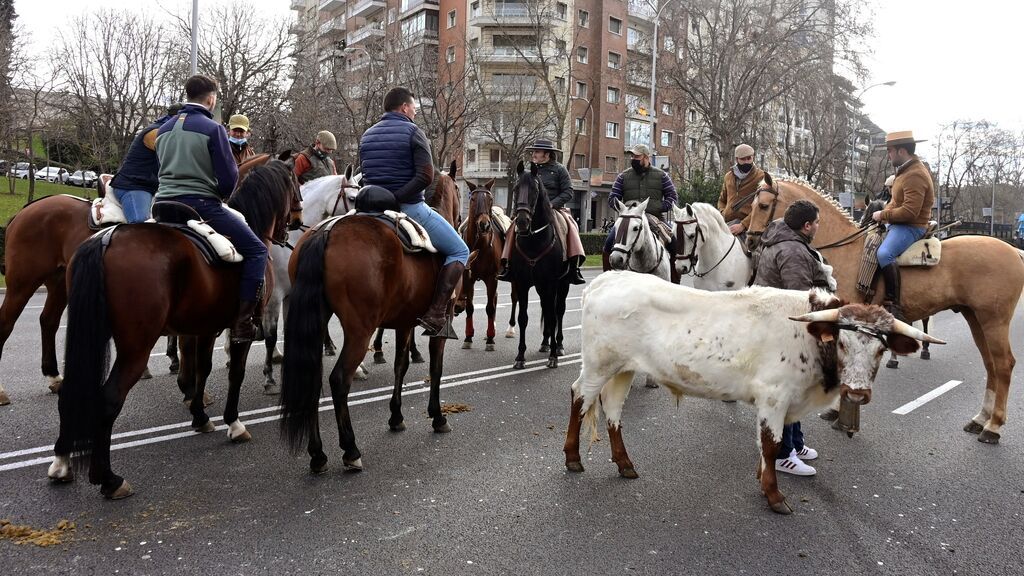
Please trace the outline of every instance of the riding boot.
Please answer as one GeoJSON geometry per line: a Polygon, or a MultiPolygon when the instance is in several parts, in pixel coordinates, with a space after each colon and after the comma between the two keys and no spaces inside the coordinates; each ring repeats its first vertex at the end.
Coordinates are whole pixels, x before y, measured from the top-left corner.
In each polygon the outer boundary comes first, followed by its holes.
{"type": "Polygon", "coordinates": [[[901,321],[905,321],[900,303],[901,290],[900,285],[900,276],[898,264],[894,263],[880,269],[885,285],[885,294],[883,302],[883,307],[893,315],[897,319],[901,321]]]}
{"type": "Polygon", "coordinates": [[[434,337],[439,336],[451,339],[457,338],[448,315],[448,305],[454,290],[465,269],[464,265],[460,262],[452,262],[441,269],[436,282],[434,298],[425,315],[417,320],[420,326],[424,328],[423,336],[434,337]]]}
{"type": "Polygon", "coordinates": [[[496,278],[497,280],[502,281],[511,282],[508,259],[502,257],[501,262],[501,269],[496,278]]]}
{"type": "Polygon", "coordinates": [[[263,338],[258,333],[260,331],[255,319],[257,305],[257,301],[241,301],[239,307],[238,314],[234,324],[231,329],[230,338],[232,343],[252,342],[254,340],[263,338]]]}

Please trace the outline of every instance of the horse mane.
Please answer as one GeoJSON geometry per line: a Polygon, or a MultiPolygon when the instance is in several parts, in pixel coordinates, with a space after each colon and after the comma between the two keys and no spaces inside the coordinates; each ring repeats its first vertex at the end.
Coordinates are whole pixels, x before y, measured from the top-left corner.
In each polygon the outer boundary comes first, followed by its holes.
{"type": "Polygon", "coordinates": [[[698,202],[690,204],[695,213],[699,222],[711,228],[718,234],[731,234],[725,221],[720,211],[715,206],[705,203],[698,202]]]}
{"type": "Polygon", "coordinates": [[[851,213],[845,208],[841,206],[838,202],[832,195],[817,188],[812,184],[802,179],[786,176],[776,176],[775,180],[781,182],[785,182],[797,185],[815,193],[827,205],[832,207],[847,219],[852,225],[857,226],[858,224],[853,218],[851,213]]]}
{"type": "Polygon", "coordinates": [[[285,163],[275,159],[252,169],[243,183],[229,198],[228,205],[244,215],[250,228],[261,239],[270,232],[285,210],[290,196],[286,189],[292,185],[291,172],[285,163]]]}

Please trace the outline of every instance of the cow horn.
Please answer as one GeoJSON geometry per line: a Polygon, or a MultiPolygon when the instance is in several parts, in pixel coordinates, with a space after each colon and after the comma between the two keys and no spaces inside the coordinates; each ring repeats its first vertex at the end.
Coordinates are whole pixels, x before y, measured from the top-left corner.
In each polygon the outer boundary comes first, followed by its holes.
{"type": "Polygon", "coordinates": [[[839,318],[839,308],[834,309],[829,309],[812,312],[796,317],[789,317],[791,320],[803,322],[838,322],[839,318]]]}
{"type": "Polygon", "coordinates": [[[901,334],[924,342],[940,344],[946,344],[945,341],[932,337],[923,331],[919,330],[908,324],[899,320],[894,319],[891,332],[901,334]]]}

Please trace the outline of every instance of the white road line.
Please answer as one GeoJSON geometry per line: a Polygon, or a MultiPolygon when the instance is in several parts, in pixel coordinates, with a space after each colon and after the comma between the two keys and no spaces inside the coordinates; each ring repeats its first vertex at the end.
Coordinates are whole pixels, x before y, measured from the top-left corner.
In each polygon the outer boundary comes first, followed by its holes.
{"type": "MultiPolygon", "coordinates": [[[[510,370],[505,366],[494,367],[456,374],[442,376],[443,388],[473,383],[490,379],[502,378],[535,371],[546,368],[547,358],[527,362],[527,366],[535,366],[522,370],[510,370]],[[502,373],[485,375],[489,373],[502,371],[502,373]]],[[[154,433],[187,428],[191,426],[191,421],[187,421],[139,430],[112,434],[112,440],[142,436],[154,433]]],[[[349,393],[349,399],[388,392],[379,396],[349,402],[350,406],[386,399],[390,399],[393,386],[388,386],[349,393]]],[[[177,439],[190,436],[198,433],[188,430],[179,433],[122,443],[116,446],[124,448],[177,439]]],[[[52,451],[52,446],[37,447],[4,453],[0,453],[0,460],[9,459],[52,451]]],[[[402,396],[421,393],[430,390],[422,380],[405,382],[402,396]]],[[[280,411],[280,406],[271,406],[239,413],[239,418],[260,414],[280,411]]],[[[580,353],[573,353],[560,357],[560,365],[580,362],[580,353]]],[[[259,423],[280,419],[280,414],[271,417],[245,421],[244,424],[259,423]]],[[[331,396],[320,397],[320,404],[329,404],[319,410],[333,409],[331,396]]],[[[17,462],[7,465],[0,466],[0,471],[15,469],[23,462],[17,462]]],[[[210,421],[223,422],[223,416],[213,416],[210,421]]],[[[226,429],[226,425],[218,425],[217,430],[226,429]]],[[[52,461],[52,456],[41,460],[52,461]]]]}
{"type": "Polygon", "coordinates": [[[939,387],[896,409],[892,413],[900,415],[905,415],[954,388],[962,383],[960,380],[951,380],[939,387]]]}

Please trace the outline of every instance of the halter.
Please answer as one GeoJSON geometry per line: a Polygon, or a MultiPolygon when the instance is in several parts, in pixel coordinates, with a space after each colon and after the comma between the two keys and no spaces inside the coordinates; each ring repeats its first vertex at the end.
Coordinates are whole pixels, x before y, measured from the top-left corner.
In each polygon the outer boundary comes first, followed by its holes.
{"type": "MultiPolygon", "coordinates": [[[[476,235],[484,234],[488,236],[487,247],[493,246],[494,234],[493,226],[494,228],[493,218],[489,211],[487,214],[488,220],[492,222],[491,227],[493,227],[485,232],[475,231],[476,235]]],[[[471,191],[469,195],[469,199],[471,203],[471,206],[475,206],[473,199],[474,195],[478,193],[485,194],[490,197],[493,205],[493,193],[485,188],[478,188],[471,191]]],[[[466,224],[466,227],[475,226],[475,222],[470,222],[466,224]]]]}
{"type": "Polygon", "coordinates": [[[629,228],[628,223],[630,219],[636,219],[641,221],[641,227],[645,227],[643,221],[646,217],[646,214],[636,215],[623,215],[619,214],[619,219],[623,220],[623,225],[618,227],[616,231],[615,245],[612,249],[612,253],[620,252],[626,255],[626,269],[631,271],[645,273],[651,273],[659,267],[664,257],[665,249],[663,245],[657,240],[652,231],[648,230],[655,243],[658,247],[658,257],[653,267],[645,271],[632,269],[630,264],[632,256],[637,247],[637,245],[643,235],[638,233],[635,237],[633,241],[627,249],[622,248],[625,244],[625,238],[629,228]]]}
{"type": "MultiPolygon", "coordinates": [[[[719,260],[709,269],[700,273],[696,271],[699,259],[697,253],[699,239],[706,244],[707,242],[706,238],[695,214],[693,219],[677,221],[679,225],[697,224],[697,230],[693,238],[692,247],[687,255],[677,256],[677,260],[690,260],[690,273],[688,274],[698,278],[702,278],[714,271],[728,257],[732,250],[738,243],[737,237],[733,236],[730,246],[719,260]]],[[[686,234],[677,234],[680,242],[685,242],[686,234]]]]}
{"type": "Polygon", "coordinates": [[[325,213],[325,217],[333,216],[337,214],[337,209],[340,202],[344,202],[345,213],[349,212],[351,208],[347,197],[346,190],[359,189],[359,187],[355,185],[346,183],[340,187],[338,194],[336,198],[332,209],[330,213],[325,213]]]}
{"type": "MultiPolygon", "coordinates": [[[[775,189],[769,186],[770,187],[762,187],[755,190],[752,194],[756,195],[762,192],[767,192],[773,195],[767,222],[770,223],[774,221],[774,217],[777,208],[779,196],[779,192],[775,189]]],[[[757,235],[759,243],[760,233],[755,234],[750,232],[751,236],[757,235]]],[[[748,249],[752,251],[754,247],[748,243],[748,249]]]]}

